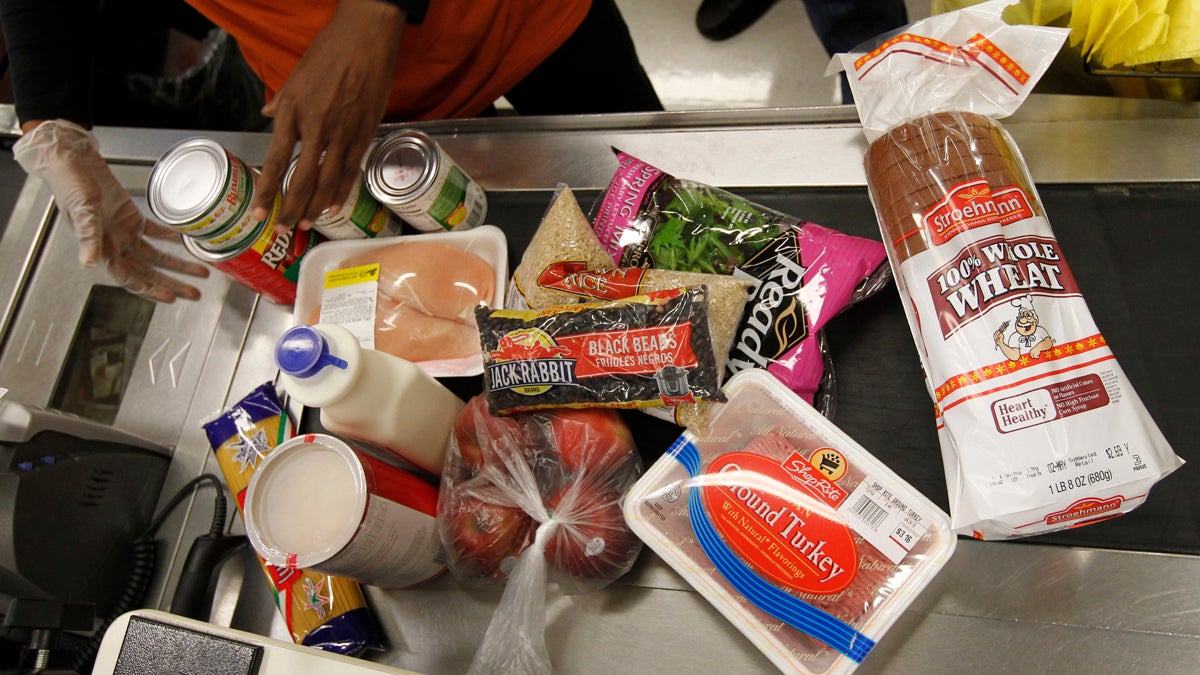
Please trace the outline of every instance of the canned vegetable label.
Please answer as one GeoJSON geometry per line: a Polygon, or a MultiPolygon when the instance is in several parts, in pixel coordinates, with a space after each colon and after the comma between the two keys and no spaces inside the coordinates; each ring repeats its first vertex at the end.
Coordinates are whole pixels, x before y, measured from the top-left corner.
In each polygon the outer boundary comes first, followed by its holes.
{"type": "Polygon", "coordinates": [[[202,238],[231,230],[239,220],[244,219],[253,190],[253,176],[250,168],[215,142],[205,138],[192,138],[177,144],[157,162],[151,174],[148,189],[148,200],[151,210],[159,220],[187,235],[202,238]]]}
{"type": "Polygon", "coordinates": [[[487,208],[485,192],[428,136],[418,131],[396,132],[377,143],[368,156],[365,181],[372,195],[415,228],[431,232],[475,227],[483,223],[487,208]]]}
{"type": "Polygon", "coordinates": [[[303,567],[351,577],[385,588],[404,587],[436,577],[446,569],[436,525],[437,488],[400,469],[384,463],[334,437],[322,434],[310,434],[286,441],[262,462],[249,483],[245,498],[245,524],[252,546],[269,562],[280,567],[303,567]]]}
{"type": "Polygon", "coordinates": [[[217,268],[250,289],[259,293],[272,302],[283,305],[294,304],[301,260],[309,250],[325,239],[314,230],[299,232],[293,230],[282,233],[275,233],[274,222],[280,201],[277,195],[271,215],[257,225],[253,238],[243,243],[238,249],[224,253],[215,253],[201,248],[195,239],[185,238],[184,244],[195,257],[217,268]]]}
{"type": "MultiPolygon", "coordinates": [[[[368,191],[361,172],[346,201],[335,215],[325,211],[314,221],[313,228],[330,240],[339,240],[369,238],[398,234],[391,213],[368,191]]],[[[298,163],[298,157],[293,159],[284,178],[283,187],[284,193],[289,189],[292,177],[298,163]]]]}

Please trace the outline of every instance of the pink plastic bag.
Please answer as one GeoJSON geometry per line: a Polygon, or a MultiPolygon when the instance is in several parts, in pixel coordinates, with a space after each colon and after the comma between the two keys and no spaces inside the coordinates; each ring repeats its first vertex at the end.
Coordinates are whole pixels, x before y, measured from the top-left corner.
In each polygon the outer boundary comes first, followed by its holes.
{"type": "Polygon", "coordinates": [[[829,320],[850,305],[880,291],[891,278],[882,243],[853,236],[807,222],[754,203],[722,189],[674,177],[626,153],[617,151],[619,167],[592,215],[594,230],[618,265],[729,275],[754,281],[755,288],[737,332],[726,366],[726,377],[744,369],[765,369],[823,412],[829,406],[815,400],[826,369],[820,332],[829,320]]]}

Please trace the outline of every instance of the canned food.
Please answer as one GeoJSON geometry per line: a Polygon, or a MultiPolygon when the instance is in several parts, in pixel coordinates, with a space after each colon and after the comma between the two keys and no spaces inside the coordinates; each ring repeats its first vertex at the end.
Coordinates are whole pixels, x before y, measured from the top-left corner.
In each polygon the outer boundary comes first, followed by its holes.
{"type": "MultiPolygon", "coordinates": [[[[273,226],[276,217],[282,202],[281,196],[277,194],[273,202],[271,210],[265,221],[257,221],[252,218],[247,211],[245,216],[232,222],[225,228],[204,237],[194,237],[195,241],[202,249],[216,253],[222,253],[243,249],[248,241],[253,240],[258,234],[260,225],[265,222],[273,226]]],[[[252,169],[252,173],[257,179],[257,172],[252,169]]]]}
{"type": "Polygon", "coordinates": [[[422,480],[326,434],[309,434],[284,442],[260,464],[250,481],[244,501],[245,528],[252,545],[267,562],[281,569],[307,568],[353,578],[384,588],[399,588],[426,581],[443,573],[445,564],[436,522],[438,488],[422,480]]]}
{"type": "MultiPolygon", "coordinates": [[[[392,217],[392,213],[370,194],[361,171],[346,201],[335,215],[325,211],[314,221],[313,228],[330,240],[338,240],[371,238],[398,234],[398,228],[392,217]]],[[[299,158],[292,159],[283,181],[283,192],[287,192],[299,158]]]]}
{"type": "Polygon", "coordinates": [[[483,223],[487,209],[486,194],[441,148],[431,137],[417,130],[401,130],[388,135],[374,144],[367,158],[364,181],[373,196],[416,229],[428,232],[471,228],[483,223]]]}
{"type": "Polygon", "coordinates": [[[211,251],[227,250],[236,247],[257,225],[250,215],[250,203],[254,192],[255,171],[216,142],[205,138],[191,138],[178,143],[166,152],[155,165],[150,175],[147,193],[148,204],[152,212],[161,222],[202,243],[204,248],[211,251]]]}
{"type": "MultiPolygon", "coordinates": [[[[251,238],[234,250],[217,253],[202,248],[197,240],[185,236],[183,244],[198,259],[222,271],[252,290],[261,294],[269,300],[281,305],[292,305],[295,301],[300,262],[305,254],[324,239],[320,234],[313,230],[301,231],[295,229],[281,233],[275,232],[274,223],[275,212],[271,213],[266,220],[259,222],[251,238]]],[[[279,202],[277,198],[275,205],[277,211],[279,202]]]]}

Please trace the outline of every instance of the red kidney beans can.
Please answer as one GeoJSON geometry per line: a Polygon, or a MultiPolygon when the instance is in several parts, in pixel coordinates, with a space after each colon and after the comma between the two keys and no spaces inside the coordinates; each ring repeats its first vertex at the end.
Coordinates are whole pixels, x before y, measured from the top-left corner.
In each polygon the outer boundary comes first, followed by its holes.
{"type": "MultiPolygon", "coordinates": [[[[314,221],[313,228],[330,240],[344,240],[393,236],[399,233],[399,225],[395,220],[391,211],[376,200],[367,188],[360,169],[359,176],[347,199],[336,214],[332,214],[327,211],[321,213],[314,221]]],[[[282,182],[282,190],[285,194],[290,189],[292,177],[298,162],[298,157],[292,160],[282,182]]]]}
{"type": "Polygon", "coordinates": [[[398,130],[375,142],[368,154],[364,171],[364,181],[374,197],[416,229],[427,232],[472,228],[483,223],[487,212],[486,193],[441,148],[429,135],[416,130],[398,130]]]}
{"type": "Polygon", "coordinates": [[[279,568],[305,568],[348,577],[383,588],[401,588],[430,580],[445,571],[445,558],[436,524],[438,488],[331,435],[310,434],[285,441],[259,465],[246,490],[244,505],[245,527],[253,547],[266,561],[279,568]]]}
{"type": "Polygon", "coordinates": [[[237,249],[218,253],[203,249],[195,239],[184,237],[185,247],[198,259],[215,267],[275,303],[283,305],[294,305],[301,260],[305,254],[324,239],[320,234],[313,230],[303,231],[296,229],[282,233],[275,232],[274,219],[279,203],[277,198],[272,214],[254,230],[252,239],[246,239],[237,249]]]}

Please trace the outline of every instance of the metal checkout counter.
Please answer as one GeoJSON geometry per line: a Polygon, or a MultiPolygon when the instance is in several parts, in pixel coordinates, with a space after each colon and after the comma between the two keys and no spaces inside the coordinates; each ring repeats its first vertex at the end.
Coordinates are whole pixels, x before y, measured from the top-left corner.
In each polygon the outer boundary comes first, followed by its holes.
{"type": "MultiPolygon", "coordinates": [[[[1190,462],[1156,486],[1145,505],[1128,515],[1086,528],[1014,542],[960,541],[952,560],[863,663],[859,672],[1122,672],[1191,673],[1200,671],[1200,421],[1190,379],[1200,372],[1200,295],[1196,290],[1196,260],[1200,249],[1200,105],[1104,98],[1035,96],[1006,124],[1031,167],[1047,212],[1101,330],[1175,451],[1190,462]]],[[[276,374],[270,348],[291,320],[289,308],[272,305],[217,272],[201,284],[203,300],[153,307],[112,288],[103,271],[80,269],[73,234],[57,213],[43,183],[28,179],[16,198],[0,248],[0,385],[11,400],[66,410],[148,438],[172,451],[157,508],[194,476],[218,470],[200,425],[276,374]],[[107,352],[114,390],[102,402],[75,400],[67,383],[84,369],[83,338],[117,345],[107,352]]],[[[489,193],[488,222],[506,230],[512,271],[559,182],[572,186],[586,211],[614,172],[613,145],[676,175],[728,189],[801,218],[859,235],[879,238],[861,167],[866,144],[852,107],[452,121],[420,125],[489,193]]],[[[630,574],[601,592],[573,597],[549,593],[547,643],[555,670],[562,673],[773,673],[773,665],[705,600],[647,548],[630,574]]],[[[826,329],[838,381],[835,423],[944,509],[948,503],[932,413],[912,340],[895,291],[889,289],[836,317],[826,329]]],[[[433,582],[397,592],[366,589],[387,636],[388,650],[366,654],[368,661],[424,673],[464,673],[501,594],[463,587],[448,574],[433,582]]],[[[216,585],[211,623],[288,640],[266,585],[248,552],[225,564],[216,585]]],[[[148,607],[167,611],[188,544],[209,526],[212,497],[201,492],[166,521],[148,607]]],[[[142,206],[151,165],[171,145],[191,132],[97,129],[106,158],[142,206]]],[[[647,463],[659,457],[679,430],[634,412],[627,416],[647,463]]],[[[207,134],[253,165],[262,161],[269,137],[257,134],[207,134]]],[[[451,387],[468,394],[480,382],[467,379],[451,387]]]]}

